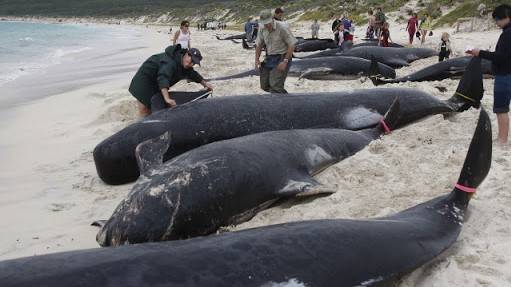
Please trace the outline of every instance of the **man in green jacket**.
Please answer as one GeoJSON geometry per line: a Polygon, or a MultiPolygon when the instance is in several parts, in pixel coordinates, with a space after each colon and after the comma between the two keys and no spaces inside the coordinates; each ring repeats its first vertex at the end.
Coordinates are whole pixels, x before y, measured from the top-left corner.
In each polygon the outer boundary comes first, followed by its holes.
{"type": "Polygon", "coordinates": [[[176,106],[176,102],[172,98],[172,93],[168,89],[183,79],[188,79],[194,82],[202,84],[206,88],[211,91],[213,87],[203,79],[203,77],[192,68],[195,64],[199,65],[202,58],[200,51],[194,48],[190,49],[183,49],[178,45],[167,47],[164,53],[157,54],[152,56],[145,61],[134,76],[129,87],[129,92],[138,100],[139,112],[143,117],[151,113],[151,99],[154,97],[162,97],[166,104],[171,107],[176,106]]]}

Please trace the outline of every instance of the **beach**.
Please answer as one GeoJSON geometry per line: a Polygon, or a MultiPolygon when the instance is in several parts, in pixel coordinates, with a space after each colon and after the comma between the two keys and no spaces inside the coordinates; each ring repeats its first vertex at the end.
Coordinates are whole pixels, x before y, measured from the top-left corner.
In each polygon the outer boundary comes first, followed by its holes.
{"type": "MultiPolygon", "coordinates": [[[[99,247],[94,238],[99,229],[90,225],[93,221],[107,219],[117,205],[129,192],[133,184],[110,186],[103,183],[97,175],[92,156],[93,149],[99,142],[138,119],[136,100],[127,92],[130,81],[139,65],[150,55],[161,52],[170,44],[167,27],[126,26],[125,33],[141,32],[138,40],[118,48],[127,52],[109,56],[99,51],[102,57],[81,62],[76,58],[47,69],[44,77],[33,75],[22,76],[0,89],[4,93],[32,94],[27,100],[11,102],[2,107],[0,115],[1,160],[0,171],[0,260],[65,251],[99,247]]],[[[318,181],[337,186],[337,193],[324,197],[293,199],[261,212],[251,220],[238,226],[225,228],[230,231],[299,220],[334,218],[360,219],[389,215],[451,191],[459,175],[480,111],[471,109],[448,119],[438,115],[395,131],[374,142],[357,154],[327,169],[315,177],[318,181]]],[[[403,278],[396,286],[511,286],[511,209],[511,193],[511,148],[494,146],[490,173],[469,205],[466,221],[458,241],[440,257],[403,278]]],[[[206,78],[233,74],[253,68],[254,50],[242,50],[241,44],[215,40],[215,34],[238,34],[239,31],[198,31],[192,28],[192,45],[202,51],[204,58],[197,70],[206,78]]],[[[288,78],[285,86],[289,92],[345,91],[374,88],[370,80],[364,78],[350,81],[316,81],[288,78]]],[[[455,53],[461,57],[467,45],[483,48],[494,47],[501,31],[496,29],[488,32],[458,33],[451,36],[455,53]]],[[[241,79],[214,82],[214,97],[261,93],[258,76],[241,79]]],[[[406,87],[419,89],[445,100],[454,95],[459,80],[449,79],[439,82],[408,83],[392,84],[384,87],[406,87]],[[443,87],[448,90],[441,93],[437,87],[443,87]]],[[[416,61],[411,66],[396,70],[399,77],[438,62],[437,57],[416,61]]],[[[482,106],[491,113],[493,101],[493,79],[485,79],[482,106]]],[[[406,44],[408,37],[401,24],[391,24],[391,35],[395,42],[406,44]]],[[[292,23],[292,30],[295,36],[309,37],[309,23],[292,23]]],[[[203,88],[198,84],[181,81],[172,90],[195,91],[203,88]]],[[[425,46],[436,48],[442,31],[453,31],[446,27],[435,31],[425,46]]],[[[330,23],[321,23],[320,37],[331,38],[330,23]]],[[[366,28],[357,27],[356,37],[362,38],[366,28]]],[[[496,132],[495,114],[490,113],[494,136],[496,132]]]]}

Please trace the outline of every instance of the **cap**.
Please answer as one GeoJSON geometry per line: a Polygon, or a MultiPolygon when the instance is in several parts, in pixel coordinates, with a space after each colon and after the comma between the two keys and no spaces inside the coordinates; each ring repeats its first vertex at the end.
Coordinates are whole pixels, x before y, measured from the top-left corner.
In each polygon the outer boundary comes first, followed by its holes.
{"type": "Polygon", "coordinates": [[[193,63],[196,64],[200,66],[200,63],[202,59],[202,56],[199,50],[195,48],[192,48],[188,50],[188,54],[191,56],[192,60],[193,63]]]}
{"type": "Polygon", "coordinates": [[[269,24],[271,23],[273,19],[273,15],[272,10],[268,9],[261,11],[259,16],[260,20],[260,24],[264,25],[269,24]]]}

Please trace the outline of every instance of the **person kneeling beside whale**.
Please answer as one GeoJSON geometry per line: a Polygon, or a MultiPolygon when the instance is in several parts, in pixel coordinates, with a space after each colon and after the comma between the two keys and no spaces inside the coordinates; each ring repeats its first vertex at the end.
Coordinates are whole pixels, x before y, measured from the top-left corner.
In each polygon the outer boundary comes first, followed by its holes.
{"type": "Polygon", "coordinates": [[[184,78],[201,84],[211,92],[214,88],[207,82],[203,78],[200,74],[193,69],[193,65],[199,65],[202,58],[200,51],[196,48],[182,49],[179,44],[174,46],[170,46],[166,48],[164,53],[156,54],[147,59],[139,69],[133,78],[128,91],[139,101],[138,105],[141,116],[145,116],[150,115],[151,111],[164,109],[167,105],[174,108],[177,104],[168,89],[184,78]]]}

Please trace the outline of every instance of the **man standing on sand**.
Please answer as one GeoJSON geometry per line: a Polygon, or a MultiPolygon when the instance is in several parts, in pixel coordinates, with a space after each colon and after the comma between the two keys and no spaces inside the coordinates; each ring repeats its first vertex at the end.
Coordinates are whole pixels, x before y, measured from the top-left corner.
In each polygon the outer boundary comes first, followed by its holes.
{"type": "Polygon", "coordinates": [[[511,6],[504,4],[495,8],[492,15],[498,25],[503,31],[496,46],[495,52],[483,51],[476,49],[466,51],[466,53],[492,61],[492,67],[495,75],[493,112],[497,114],[498,134],[498,143],[503,146],[508,144],[509,124],[509,107],[511,100],[511,12],[511,6]]]}
{"type": "Polygon", "coordinates": [[[386,17],[383,11],[383,9],[382,7],[378,7],[375,16],[375,29],[374,27],[376,37],[377,37],[379,40],[381,36],[381,32],[383,28],[383,26],[386,21],[386,17]]]}
{"type": "Polygon", "coordinates": [[[271,93],[287,93],[284,87],[285,81],[292,61],[292,57],[297,40],[288,29],[279,21],[274,21],[272,10],[263,10],[260,14],[260,21],[261,29],[258,34],[256,40],[255,66],[260,72],[260,81],[261,89],[271,93]],[[260,59],[263,47],[267,48],[265,60],[261,63],[260,59]]]}
{"type": "Polygon", "coordinates": [[[152,56],[145,61],[134,76],[130,85],[129,91],[138,101],[139,112],[141,116],[148,116],[151,112],[151,105],[175,107],[176,103],[172,98],[172,94],[168,89],[183,79],[188,79],[201,84],[210,91],[214,88],[204,80],[202,76],[193,69],[194,64],[200,65],[202,58],[200,51],[194,48],[190,49],[183,49],[179,45],[167,47],[164,53],[157,54],[152,56]]]}
{"type": "Polygon", "coordinates": [[[318,39],[318,37],[320,26],[317,19],[315,19],[313,24],[311,25],[312,37],[310,38],[314,39],[318,39]]]}
{"type": "Polygon", "coordinates": [[[251,41],[252,41],[253,23],[251,21],[253,20],[250,18],[248,18],[247,21],[244,26],[244,30],[246,35],[246,40],[250,42],[251,41]]]}

